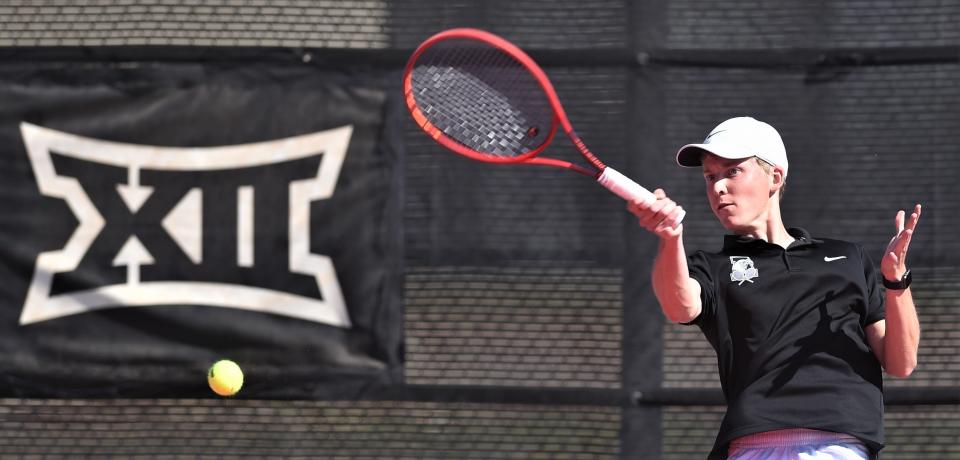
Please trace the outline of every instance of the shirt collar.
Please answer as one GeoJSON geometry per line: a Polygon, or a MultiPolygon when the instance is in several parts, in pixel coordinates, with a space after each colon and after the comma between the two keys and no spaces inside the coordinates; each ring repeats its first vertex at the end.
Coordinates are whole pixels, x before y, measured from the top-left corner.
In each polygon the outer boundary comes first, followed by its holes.
{"type": "MultiPolygon", "coordinates": [[[[724,238],[723,250],[740,248],[744,248],[760,244],[763,245],[771,244],[764,240],[745,235],[727,234],[724,238]]],[[[813,238],[807,230],[799,227],[787,228],[788,233],[796,239],[787,247],[789,249],[823,242],[821,240],[813,238]]]]}

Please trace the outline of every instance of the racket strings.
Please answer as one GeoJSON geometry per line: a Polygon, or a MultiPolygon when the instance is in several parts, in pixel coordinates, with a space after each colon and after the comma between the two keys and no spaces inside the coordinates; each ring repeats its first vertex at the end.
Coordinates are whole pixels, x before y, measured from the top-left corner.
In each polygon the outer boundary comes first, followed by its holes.
{"type": "MultiPolygon", "coordinates": [[[[431,67],[439,70],[445,76],[439,83],[449,85],[446,92],[452,97],[448,110],[443,113],[449,126],[456,125],[454,133],[449,129],[443,129],[448,134],[461,134],[470,138],[465,140],[460,136],[453,136],[462,141],[467,140],[466,144],[473,148],[498,155],[504,154],[499,148],[492,148],[491,143],[497,142],[496,132],[502,129],[504,125],[513,122],[515,117],[509,110],[504,110],[503,106],[497,98],[487,97],[492,89],[482,82],[490,79],[493,70],[498,69],[498,54],[472,46],[470,47],[450,47],[448,54],[435,53],[430,60],[431,67]],[[490,128],[484,137],[481,129],[474,129],[485,125],[490,128]]],[[[433,105],[434,108],[443,106],[433,105]]]]}
{"type": "MultiPolygon", "coordinates": [[[[508,139],[503,138],[497,139],[496,133],[512,132],[517,141],[522,142],[525,133],[518,132],[515,128],[528,124],[526,119],[511,106],[505,104],[504,106],[490,107],[494,116],[495,129],[488,134],[489,142],[499,142],[501,148],[509,148],[510,144],[508,139]]],[[[516,68],[509,71],[499,72],[496,76],[490,75],[501,80],[505,74],[510,77],[497,86],[506,90],[517,87],[518,82],[525,73],[521,67],[508,56],[495,50],[489,50],[483,54],[491,57],[487,69],[505,69],[516,68]]],[[[519,106],[522,107],[527,95],[536,92],[534,88],[529,88],[533,91],[521,91],[515,92],[521,99],[519,106]]],[[[509,98],[511,94],[504,94],[509,98]]]]}
{"type": "MultiPolygon", "coordinates": [[[[526,88],[516,92],[519,102],[518,107],[526,107],[532,114],[529,120],[517,120],[521,129],[527,122],[526,131],[518,134],[519,138],[532,142],[539,139],[535,146],[539,145],[546,140],[553,117],[552,109],[544,97],[543,93],[537,84],[532,82],[528,72],[524,69],[519,69],[515,72],[511,72],[511,79],[504,85],[509,88],[523,86],[518,82],[522,78],[527,79],[527,83],[533,83],[534,88],[526,88]],[[550,121],[541,125],[536,124],[544,120],[550,121]]],[[[509,60],[513,66],[522,67],[511,58],[501,52],[497,55],[504,60],[509,60]]]]}
{"type": "MultiPolygon", "coordinates": [[[[480,145],[482,151],[489,151],[495,154],[502,155],[500,149],[492,148],[491,143],[498,142],[496,133],[517,122],[515,114],[498,99],[485,97],[493,89],[483,83],[493,77],[493,70],[501,68],[504,60],[501,54],[480,48],[455,48],[450,71],[455,72],[462,70],[478,78],[462,78],[453,80],[455,92],[461,97],[458,111],[465,119],[461,124],[461,128],[468,130],[472,135],[470,140],[480,145]],[[484,136],[474,130],[469,130],[466,124],[467,120],[474,126],[490,125],[492,129],[484,136]]],[[[500,139],[501,147],[505,141],[500,139]]]]}
{"type": "Polygon", "coordinates": [[[425,51],[414,67],[412,84],[415,100],[427,119],[450,138],[481,154],[502,157],[514,157],[534,149],[546,142],[553,120],[552,108],[536,80],[525,67],[508,54],[481,42],[459,40],[449,43],[441,43],[425,51]]]}

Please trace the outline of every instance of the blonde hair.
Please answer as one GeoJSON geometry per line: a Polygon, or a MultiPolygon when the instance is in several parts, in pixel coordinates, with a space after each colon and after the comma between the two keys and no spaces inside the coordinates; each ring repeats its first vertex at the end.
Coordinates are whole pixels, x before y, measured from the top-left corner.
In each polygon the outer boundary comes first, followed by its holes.
{"type": "MultiPolygon", "coordinates": [[[[775,166],[767,161],[755,156],[754,159],[764,172],[772,176],[774,172],[775,166]]],[[[785,177],[784,181],[779,189],[779,200],[782,200],[785,193],[785,177]]]]}

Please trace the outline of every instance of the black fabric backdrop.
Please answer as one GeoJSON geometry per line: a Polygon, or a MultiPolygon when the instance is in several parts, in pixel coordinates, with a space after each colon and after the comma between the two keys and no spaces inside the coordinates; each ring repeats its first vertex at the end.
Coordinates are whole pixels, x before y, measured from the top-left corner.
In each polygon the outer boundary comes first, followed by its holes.
{"type": "MultiPolygon", "coordinates": [[[[207,396],[205,369],[218,358],[237,360],[247,375],[241,397],[298,398],[357,396],[367,383],[390,383],[400,378],[402,259],[399,200],[401,143],[396,129],[399,104],[391,83],[400,80],[395,72],[332,70],[270,63],[257,65],[152,63],[133,64],[46,62],[0,66],[0,263],[0,396],[112,397],[117,396],[207,396]],[[62,249],[79,223],[64,199],[41,195],[21,134],[21,122],[89,138],[140,145],[202,148],[272,141],[351,125],[353,131],[332,197],[310,202],[310,253],[331,257],[349,316],[349,328],[287,315],[208,305],[121,306],[100,309],[23,324],[19,324],[38,253],[62,249]]],[[[125,241],[135,234],[154,259],[141,267],[140,281],[199,281],[253,287],[325,301],[314,278],[288,270],[289,182],[314,177],[325,152],[282,163],[202,171],[140,171],[141,183],[155,188],[138,212],[128,212],[115,187],[128,183],[127,169],[74,158],[67,152],[50,152],[58,177],[74,177],[107,222],[75,269],[53,276],[51,295],[125,283],[128,268],[111,263],[125,241]],[[196,263],[187,258],[159,223],[190,188],[202,188],[202,261],[196,263]],[[254,186],[254,264],[240,267],[236,257],[237,187],[254,186]]],[[[183,155],[210,155],[209,151],[197,150],[183,155]]]]}

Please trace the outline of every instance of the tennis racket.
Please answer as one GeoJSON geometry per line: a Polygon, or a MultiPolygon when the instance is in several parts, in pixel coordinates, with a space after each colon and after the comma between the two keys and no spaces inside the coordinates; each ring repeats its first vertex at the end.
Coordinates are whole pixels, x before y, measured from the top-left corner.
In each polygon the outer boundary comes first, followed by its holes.
{"type": "MultiPolygon", "coordinates": [[[[542,69],[521,49],[499,36],[478,29],[458,28],[441,32],[427,39],[416,49],[405,67],[403,85],[406,104],[415,122],[432,138],[447,149],[475,160],[501,164],[529,164],[565,168],[592,178],[614,193],[628,201],[650,203],[656,199],[651,192],[599,160],[586,146],[574,130],[551,83],[542,69]],[[559,159],[540,156],[555,136],[559,125],[589,163],[585,166],[559,159]]],[[[678,226],[685,214],[681,213],[673,226],[678,226]]]]}

